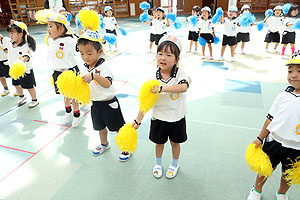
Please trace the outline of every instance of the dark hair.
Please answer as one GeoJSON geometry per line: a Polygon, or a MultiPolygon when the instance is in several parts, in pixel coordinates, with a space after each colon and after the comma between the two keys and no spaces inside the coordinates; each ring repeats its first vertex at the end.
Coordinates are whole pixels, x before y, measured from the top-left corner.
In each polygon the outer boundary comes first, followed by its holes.
{"type": "MultiPolygon", "coordinates": [[[[281,14],[278,16],[282,17],[284,15],[282,9],[279,10],[281,10],[281,14]]],[[[275,10],[273,8],[273,16],[275,16],[275,10]]],[[[278,10],[277,8],[276,10],[278,10]]]]}
{"type": "Polygon", "coordinates": [[[7,32],[13,32],[11,31],[15,30],[19,33],[23,33],[22,40],[22,42],[27,40],[28,45],[31,50],[34,51],[36,50],[36,42],[34,38],[30,35],[28,35],[26,31],[22,29],[18,26],[15,24],[11,23],[7,28],[7,32]]]}
{"type": "Polygon", "coordinates": [[[148,15],[154,16],[153,15],[153,11],[158,11],[156,9],[158,8],[156,7],[152,8],[148,10],[148,15]]]}
{"type": "Polygon", "coordinates": [[[157,53],[160,52],[166,52],[167,49],[170,49],[171,53],[175,55],[176,61],[179,57],[180,53],[179,47],[178,49],[177,45],[170,41],[165,41],[160,44],[159,45],[157,49],[157,53]]]}
{"type": "MultiPolygon", "coordinates": [[[[107,11],[109,10],[105,11],[104,12],[106,17],[109,17],[107,15],[107,11]]],[[[112,16],[111,14],[112,18],[114,15],[113,11],[114,10],[108,9],[112,11],[112,16]]]]}
{"type": "MultiPolygon", "coordinates": [[[[211,13],[206,10],[204,10],[208,12],[208,19],[212,19],[211,13]]],[[[201,17],[203,19],[204,19],[202,14],[201,17]]]]}
{"type": "Polygon", "coordinates": [[[194,5],[196,6],[193,6],[192,10],[198,13],[201,11],[200,7],[198,5],[194,5]]]}
{"type": "Polygon", "coordinates": [[[63,35],[61,36],[65,36],[68,30],[67,29],[65,25],[61,23],[57,22],[54,22],[54,24],[55,24],[57,29],[59,29],[61,27],[65,28],[64,29],[63,35]]]}
{"type": "Polygon", "coordinates": [[[298,16],[299,12],[298,13],[296,16],[291,16],[291,12],[294,10],[295,10],[299,9],[298,5],[294,4],[292,4],[288,12],[285,16],[286,17],[295,17],[296,18],[298,16]]]}
{"type": "Polygon", "coordinates": [[[82,45],[84,46],[89,45],[93,46],[96,50],[97,52],[102,49],[102,44],[101,46],[100,42],[93,41],[83,38],[79,38],[81,39],[78,39],[77,45],[80,46],[78,45],[82,45]]]}

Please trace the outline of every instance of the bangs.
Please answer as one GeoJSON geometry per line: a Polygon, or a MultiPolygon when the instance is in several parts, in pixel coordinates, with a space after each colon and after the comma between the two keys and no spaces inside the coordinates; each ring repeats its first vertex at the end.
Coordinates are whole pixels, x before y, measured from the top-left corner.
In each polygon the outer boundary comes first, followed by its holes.
{"type": "Polygon", "coordinates": [[[7,28],[7,32],[13,32],[15,29],[18,33],[22,33],[23,31],[21,28],[14,24],[9,24],[7,28]]]}
{"type": "Polygon", "coordinates": [[[167,52],[169,49],[171,53],[175,55],[176,58],[178,58],[180,53],[179,49],[173,42],[167,41],[165,41],[163,42],[159,45],[157,49],[157,53],[160,52],[167,52]]]}

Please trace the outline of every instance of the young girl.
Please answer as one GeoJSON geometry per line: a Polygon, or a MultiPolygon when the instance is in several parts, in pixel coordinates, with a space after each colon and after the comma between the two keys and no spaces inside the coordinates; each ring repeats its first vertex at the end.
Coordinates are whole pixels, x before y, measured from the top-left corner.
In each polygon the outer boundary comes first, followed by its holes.
{"type": "MultiPolygon", "coordinates": [[[[59,94],[58,89],[56,83],[58,76],[63,72],[67,70],[71,70],[77,73],[79,72],[79,68],[77,67],[77,63],[74,57],[77,51],[76,43],[77,43],[76,39],[74,38],[72,34],[67,34],[68,31],[71,30],[68,25],[66,17],[62,15],[57,13],[47,18],[49,39],[48,40],[49,45],[47,61],[49,65],[54,71],[52,75],[54,82],[55,90],[56,94],[59,94]]],[[[78,126],[81,120],[83,113],[80,112],[79,108],[79,104],[76,100],[68,98],[64,98],[65,110],[64,123],[68,123],[72,117],[72,113],[71,100],[72,102],[73,110],[73,114],[74,118],[73,119],[72,126],[74,127],[78,126]]]]}
{"type": "Polygon", "coordinates": [[[280,36],[279,31],[281,30],[282,24],[282,16],[281,18],[282,12],[282,7],[279,5],[273,9],[274,11],[272,16],[266,16],[264,22],[268,27],[268,31],[265,38],[264,42],[266,43],[266,51],[268,51],[269,44],[272,42],[275,42],[275,44],[273,52],[277,52],[277,48],[279,44],[280,40],[280,36]]]}
{"type": "Polygon", "coordinates": [[[192,9],[192,15],[188,17],[187,17],[185,21],[189,23],[189,30],[188,39],[190,42],[189,50],[186,52],[188,53],[192,52],[192,47],[194,43],[195,47],[194,53],[198,53],[197,48],[198,48],[198,44],[199,26],[199,21],[198,17],[200,16],[200,11],[201,11],[199,6],[195,5],[192,9]],[[193,16],[197,16],[197,24],[195,26],[191,24],[191,17],[195,17],[193,16]]]}
{"type": "MultiPolygon", "coordinates": [[[[288,66],[288,74],[287,78],[290,85],[285,91],[280,93],[273,102],[264,125],[258,137],[253,143],[258,147],[263,144],[263,150],[269,157],[274,171],[280,162],[282,165],[282,173],[280,186],[276,193],[277,200],[288,200],[287,192],[290,187],[285,179],[284,173],[287,169],[291,168],[291,164],[296,161],[296,158],[300,156],[300,133],[299,126],[300,119],[299,115],[300,109],[300,104],[299,100],[300,94],[300,51],[294,53],[286,65],[288,66]],[[263,140],[265,140],[264,145],[263,140]]],[[[262,189],[268,178],[257,175],[255,186],[251,190],[247,200],[260,200],[262,195],[262,189]]]]}
{"type": "Polygon", "coordinates": [[[280,55],[284,56],[286,47],[287,47],[287,44],[290,44],[292,53],[293,54],[295,50],[295,45],[294,47],[296,35],[296,30],[293,26],[297,16],[299,12],[298,5],[291,5],[291,6],[288,12],[285,17],[286,17],[284,20],[284,30],[281,43],[283,44],[282,50],[282,54],[280,55]]]}
{"type": "MultiPolygon", "coordinates": [[[[237,44],[235,45],[235,49],[236,49],[238,44],[241,42],[241,53],[244,54],[245,54],[244,49],[246,42],[249,42],[250,40],[250,33],[252,24],[250,24],[246,27],[242,26],[238,24],[239,25],[238,27],[237,40],[237,44]]],[[[248,5],[243,5],[241,9],[240,16],[240,17],[244,14],[249,14],[250,12],[250,6],[248,5]]]]}
{"type": "MultiPolygon", "coordinates": [[[[155,37],[156,33],[155,26],[151,26],[150,35],[150,48],[148,53],[152,53],[152,48],[153,44],[155,41],[155,37]]],[[[158,16],[156,8],[152,8],[152,9],[148,11],[149,16],[150,14],[150,18],[153,22],[154,19],[157,19],[158,16]]],[[[150,22],[147,23],[150,25],[150,22]]]]}
{"type": "Polygon", "coordinates": [[[25,72],[24,77],[20,77],[20,78],[16,80],[12,80],[13,85],[16,87],[19,96],[19,100],[17,101],[17,105],[22,105],[26,98],[23,93],[23,89],[27,89],[31,96],[32,100],[29,104],[27,108],[32,108],[36,107],[39,103],[37,100],[35,88],[36,87],[36,83],[33,70],[32,61],[32,57],[31,52],[36,50],[36,42],[33,37],[28,34],[27,27],[25,23],[12,20],[11,21],[7,29],[9,33],[10,38],[4,37],[0,34],[0,40],[2,37],[5,41],[4,43],[8,44],[6,48],[8,49],[8,61],[10,68],[13,63],[19,59],[25,63],[25,72]]]}
{"type": "Polygon", "coordinates": [[[226,46],[228,45],[230,46],[231,54],[231,60],[232,62],[235,61],[234,56],[234,50],[235,50],[234,46],[235,46],[237,41],[236,36],[236,30],[237,22],[236,17],[238,9],[234,6],[228,8],[228,17],[226,18],[221,17],[221,23],[224,24],[223,36],[221,52],[221,56],[219,59],[220,61],[224,60],[224,57],[223,57],[225,50],[226,46]]]}
{"type": "MultiPolygon", "coordinates": [[[[113,10],[111,6],[105,6],[104,10],[105,12],[105,17],[103,19],[104,26],[106,31],[106,33],[111,33],[117,36],[116,29],[116,28],[120,29],[117,23],[116,19],[113,15],[113,10]]],[[[115,43],[115,47],[114,51],[116,52],[118,51],[117,46],[117,42],[115,43]]],[[[110,50],[109,48],[108,50],[110,50]]]]}
{"type": "MultiPolygon", "coordinates": [[[[173,157],[172,162],[167,171],[166,176],[168,178],[174,178],[176,175],[179,168],[178,160],[180,153],[180,143],[187,141],[185,114],[186,116],[186,100],[185,93],[189,85],[188,79],[182,68],[178,68],[179,55],[182,49],[179,39],[170,35],[166,35],[161,38],[157,51],[157,62],[158,68],[153,74],[152,79],[159,80],[161,87],[155,86],[152,90],[153,93],[161,93],[156,103],[152,109],[152,116],[149,139],[156,144],[155,150],[156,152],[156,163],[153,169],[153,176],[159,179],[162,175],[162,156],[164,148],[164,145],[169,139],[172,147],[172,153],[173,157]]],[[[142,112],[139,112],[133,124],[134,128],[138,128],[144,116],[142,112]]]]}
{"type": "MultiPolygon", "coordinates": [[[[200,37],[204,38],[207,42],[210,54],[210,60],[213,60],[212,52],[212,48],[211,43],[215,42],[214,41],[215,32],[214,30],[214,26],[211,21],[211,10],[210,8],[206,6],[201,9],[202,14],[202,18],[199,23],[199,37],[200,37]]],[[[205,46],[202,46],[202,59],[205,59],[205,46]]]]}
{"type": "Polygon", "coordinates": [[[10,77],[9,74],[9,70],[7,54],[7,50],[4,46],[3,41],[2,39],[0,42],[0,79],[1,83],[4,88],[4,89],[1,95],[2,97],[7,96],[10,92],[7,85],[6,78],[10,77]]]}

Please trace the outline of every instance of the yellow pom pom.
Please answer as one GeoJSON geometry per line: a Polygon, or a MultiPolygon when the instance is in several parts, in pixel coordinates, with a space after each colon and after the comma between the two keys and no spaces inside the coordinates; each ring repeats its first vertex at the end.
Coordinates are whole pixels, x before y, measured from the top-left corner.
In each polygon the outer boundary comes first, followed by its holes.
{"type": "Polygon", "coordinates": [[[64,96],[72,99],[76,96],[75,95],[74,88],[75,90],[74,84],[76,81],[76,75],[73,71],[69,70],[67,70],[58,76],[56,83],[60,93],[64,96]]]}
{"type": "Polygon", "coordinates": [[[45,42],[48,47],[49,45],[48,41],[49,37],[49,34],[48,32],[45,38],[45,42]]]}
{"type": "Polygon", "coordinates": [[[10,77],[11,77],[16,80],[20,78],[20,77],[24,77],[25,71],[25,63],[23,61],[19,60],[18,60],[14,62],[10,68],[9,73],[10,77]]]}
{"type": "Polygon", "coordinates": [[[121,151],[124,151],[133,153],[136,151],[137,145],[137,138],[138,138],[136,129],[132,127],[132,123],[128,123],[121,127],[121,128],[118,133],[118,134],[115,139],[116,139],[116,143],[118,147],[121,151]]]}
{"type": "Polygon", "coordinates": [[[79,14],[78,15],[79,20],[81,21],[82,25],[86,30],[90,30],[97,31],[100,25],[100,18],[97,12],[96,12],[92,10],[80,10],[79,14]]]}
{"type": "Polygon", "coordinates": [[[54,86],[54,80],[52,75],[51,78],[51,84],[54,88],[55,84],[54,86]]]}
{"type": "Polygon", "coordinates": [[[90,91],[90,87],[89,87],[88,83],[84,82],[81,76],[79,75],[78,74],[76,81],[77,79],[76,88],[77,86],[77,91],[76,100],[83,105],[86,105],[90,103],[91,99],[90,91]]]}
{"type": "Polygon", "coordinates": [[[46,24],[47,22],[46,17],[48,17],[56,13],[52,10],[48,9],[43,9],[45,10],[40,10],[36,12],[35,16],[35,20],[36,19],[38,24],[46,24]]]}
{"type": "Polygon", "coordinates": [[[293,163],[291,168],[286,170],[284,174],[286,175],[285,179],[286,179],[289,185],[293,185],[294,184],[298,186],[299,184],[300,186],[300,157],[299,157],[295,160],[297,161],[293,163]]]}
{"type": "Polygon", "coordinates": [[[147,81],[142,85],[140,89],[138,99],[139,97],[139,108],[144,114],[150,110],[156,102],[158,98],[158,93],[155,94],[151,92],[151,89],[155,86],[159,86],[159,82],[156,80],[150,80],[148,81],[147,81]]]}
{"type": "Polygon", "coordinates": [[[261,176],[270,177],[272,174],[273,170],[272,165],[268,156],[262,149],[261,145],[260,147],[256,148],[256,144],[250,144],[247,148],[245,156],[247,164],[249,165],[251,170],[255,172],[261,176]]]}

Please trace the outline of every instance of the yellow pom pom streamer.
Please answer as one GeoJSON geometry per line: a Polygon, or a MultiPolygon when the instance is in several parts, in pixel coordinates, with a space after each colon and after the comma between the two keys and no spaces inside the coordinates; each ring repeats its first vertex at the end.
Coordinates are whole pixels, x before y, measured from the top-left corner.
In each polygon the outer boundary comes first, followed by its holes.
{"type": "Polygon", "coordinates": [[[77,101],[83,105],[86,105],[90,103],[91,99],[90,88],[88,84],[89,83],[84,82],[81,76],[79,75],[77,75],[77,93],[76,97],[77,101]]]}
{"type": "Polygon", "coordinates": [[[48,47],[49,45],[48,41],[49,37],[49,34],[48,32],[45,38],[45,42],[48,47]]]}
{"type": "Polygon", "coordinates": [[[273,170],[272,165],[268,156],[262,149],[261,145],[260,147],[256,148],[256,144],[250,144],[247,148],[245,156],[247,164],[249,165],[251,170],[255,172],[259,175],[261,176],[270,177],[272,174],[273,170]]]}
{"type": "Polygon", "coordinates": [[[51,80],[51,84],[54,88],[54,80],[52,75],[51,80]]]}
{"type": "Polygon", "coordinates": [[[35,19],[38,21],[35,23],[42,24],[46,24],[47,22],[46,17],[48,17],[56,13],[52,10],[48,9],[43,9],[45,10],[40,10],[36,12],[35,17],[35,19]]]}
{"type": "Polygon", "coordinates": [[[289,185],[294,185],[299,186],[300,184],[300,157],[298,157],[294,163],[293,163],[291,168],[286,170],[284,174],[287,176],[285,178],[289,185]]]}
{"type": "Polygon", "coordinates": [[[24,77],[25,71],[25,63],[23,61],[19,60],[18,60],[14,62],[10,68],[9,73],[10,77],[11,77],[16,80],[20,78],[20,77],[24,77]]]}
{"type": "Polygon", "coordinates": [[[140,89],[138,98],[139,100],[139,108],[144,114],[150,110],[156,102],[158,98],[158,93],[154,94],[151,90],[154,86],[159,86],[159,82],[156,80],[151,80],[147,81],[142,85],[140,89]]]}
{"type": "Polygon", "coordinates": [[[97,12],[96,12],[92,10],[80,10],[79,14],[78,15],[79,20],[81,21],[82,25],[86,30],[90,30],[97,31],[100,25],[100,18],[97,12]]]}
{"type": "Polygon", "coordinates": [[[121,128],[118,133],[118,134],[115,139],[116,139],[116,143],[119,149],[122,151],[134,153],[136,151],[137,145],[137,138],[138,138],[136,129],[132,127],[132,123],[128,123],[121,127],[121,128]]]}

